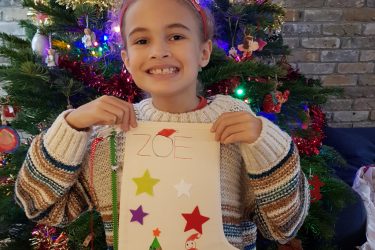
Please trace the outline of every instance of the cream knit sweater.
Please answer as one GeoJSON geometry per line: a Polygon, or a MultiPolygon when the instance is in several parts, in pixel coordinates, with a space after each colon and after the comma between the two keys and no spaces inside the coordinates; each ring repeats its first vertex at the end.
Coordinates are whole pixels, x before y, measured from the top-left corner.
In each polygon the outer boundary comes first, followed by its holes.
{"type": "MultiPolygon", "coordinates": [[[[257,228],[267,238],[283,243],[292,238],[303,223],[309,207],[309,191],[306,179],[300,168],[298,152],[290,137],[267,119],[259,117],[262,121],[262,130],[258,139],[252,144],[239,143],[221,146],[220,172],[223,227],[225,235],[231,244],[240,249],[255,249],[257,228]]],[[[113,245],[112,224],[111,183],[111,173],[108,137],[112,129],[109,125],[96,127],[87,132],[80,132],[73,129],[67,124],[64,118],[68,111],[61,114],[47,131],[34,139],[17,179],[15,188],[16,200],[25,211],[28,218],[38,222],[62,227],[74,220],[83,212],[89,209],[95,209],[100,212],[104,223],[108,246],[113,245]],[[90,175],[89,166],[91,142],[98,137],[104,137],[103,141],[98,144],[94,156],[93,172],[94,184],[93,190],[89,186],[90,175]]],[[[213,123],[222,113],[241,111],[252,112],[246,103],[228,96],[216,95],[206,107],[196,111],[178,114],[163,112],[154,107],[150,98],[133,105],[138,120],[151,121],[195,123],[213,123]]],[[[117,134],[118,154],[123,156],[126,134],[122,132],[117,134]]],[[[122,159],[118,159],[120,167],[122,159]]],[[[120,168],[118,175],[122,172],[120,168]]]]}

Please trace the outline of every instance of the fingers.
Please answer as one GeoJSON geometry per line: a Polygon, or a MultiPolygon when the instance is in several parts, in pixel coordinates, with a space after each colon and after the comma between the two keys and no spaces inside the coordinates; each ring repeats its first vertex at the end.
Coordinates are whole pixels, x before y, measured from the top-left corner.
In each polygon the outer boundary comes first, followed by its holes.
{"type": "Polygon", "coordinates": [[[246,112],[232,112],[228,113],[223,114],[216,120],[211,129],[211,132],[215,132],[215,139],[218,140],[221,138],[224,131],[227,127],[246,122],[249,120],[249,114],[246,112]]]}
{"type": "Polygon", "coordinates": [[[102,116],[97,119],[101,120],[100,124],[107,125],[117,125],[115,124],[121,125],[122,129],[129,132],[130,127],[128,126],[136,127],[137,125],[136,121],[136,117],[133,105],[118,98],[111,96],[103,96],[98,99],[97,105],[100,111],[95,113],[100,116],[102,116]]]}
{"type": "Polygon", "coordinates": [[[226,144],[238,142],[242,142],[251,143],[255,141],[259,137],[261,129],[261,121],[257,118],[249,113],[244,111],[245,112],[232,112],[223,114],[216,120],[210,131],[215,133],[215,140],[221,143],[226,144]]]}

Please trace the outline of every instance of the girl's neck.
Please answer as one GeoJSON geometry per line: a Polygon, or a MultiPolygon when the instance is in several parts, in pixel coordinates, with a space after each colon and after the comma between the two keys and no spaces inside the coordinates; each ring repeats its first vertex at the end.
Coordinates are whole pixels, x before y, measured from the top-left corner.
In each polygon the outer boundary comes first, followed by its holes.
{"type": "Polygon", "coordinates": [[[181,95],[176,95],[168,97],[165,96],[161,97],[156,96],[152,96],[152,102],[155,108],[156,108],[161,111],[172,113],[184,113],[192,111],[196,108],[200,101],[199,96],[198,98],[195,92],[194,94],[190,95],[185,94],[181,95]]]}

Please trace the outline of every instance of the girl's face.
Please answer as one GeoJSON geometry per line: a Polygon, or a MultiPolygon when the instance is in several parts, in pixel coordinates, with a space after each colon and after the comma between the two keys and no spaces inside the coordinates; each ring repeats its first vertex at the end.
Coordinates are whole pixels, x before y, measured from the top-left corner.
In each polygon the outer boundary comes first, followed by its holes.
{"type": "Polygon", "coordinates": [[[200,39],[200,32],[197,17],[194,15],[193,10],[176,0],[136,0],[128,9],[126,13],[124,22],[126,42],[126,50],[122,50],[122,58],[138,87],[149,93],[154,97],[169,97],[190,94],[196,95],[197,76],[199,68],[208,65],[213,43],[209,41],[202,43],[200,39]]]}

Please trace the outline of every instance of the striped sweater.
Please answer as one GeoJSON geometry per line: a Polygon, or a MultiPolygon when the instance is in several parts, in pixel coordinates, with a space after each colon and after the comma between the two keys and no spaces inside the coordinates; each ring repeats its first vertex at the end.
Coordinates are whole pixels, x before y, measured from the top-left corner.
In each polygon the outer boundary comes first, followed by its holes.
{"type": "MultiPolygon", "coordinates": [[[[227,240],[235,247],[241,249],[255,249],[257,228],[265,238],[284,243],[294,237],[302,224],[309,208],[309,193],[308,184],[300,166],[297,149],[288,135],[267,119],[260,117],[262,124],[260,137],[253,144],[239,143],[220,146],[220,174],[223,229],[227,240]]],[[[87,131],[76,131],[67,124],[64,118],[69,111],[64,111],[47,131],[40,134],[33,141],[18,176],[15,187],[16,201],[24,210],[28,218],[41,223],[56,226],[65,226],[85,211],[95,209],[101,214],[105,229],[108,246],[113,246],[111,190],[111,170],[109,156],[109,134],[113,129],[109,126],[97,126],[87,131]],[[90,174],[89,167],[91,142],[97,137],[104,137],[103,141],[98,143],[95,151],[93,165],[93,187],[90,188],[90,174]]],[[[247,104],[229,96],[217,95],[207,106],[200,110],[178,114],[174,114],[157,110],[153,105],[150,98],[133,105],[138,120],[147,121],[198,123],[212,123],[224,112],[246,111],[252,113],[247,104]]],[[[117,154],[123,156],[126,137],[125,133],[117,133],[117,154]]],[[[117,172],[121,181],[121,172],[120,168],[117,172]]],[[[121,166],[121,158],[118,165],[121,166]]]]}

